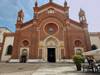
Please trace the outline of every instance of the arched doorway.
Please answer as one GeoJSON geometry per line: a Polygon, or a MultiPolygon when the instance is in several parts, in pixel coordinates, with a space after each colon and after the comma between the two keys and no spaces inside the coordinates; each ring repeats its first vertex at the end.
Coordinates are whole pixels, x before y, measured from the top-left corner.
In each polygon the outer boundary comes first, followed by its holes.
{"type": "Polygon", "coordinates": [[[20,53],[20,62],[22,63],[26,63],[29,55],[29,49],[27,48],[21,48],[20,53]]]}
{"type": "Polygon", "coordinates": [[[59,44],[58,40],[54,37],[49,37],[45,39],[44,43],[45,45],[43,55],[46,61],[49,62],[56,62],[60,57],[59,58],[60,54],[59,49],[59,44]]]}

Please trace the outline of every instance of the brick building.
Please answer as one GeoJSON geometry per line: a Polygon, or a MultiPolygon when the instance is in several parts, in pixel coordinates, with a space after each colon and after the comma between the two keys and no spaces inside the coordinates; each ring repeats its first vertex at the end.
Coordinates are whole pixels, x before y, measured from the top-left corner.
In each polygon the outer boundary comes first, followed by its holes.
{"type": "Polygon", "coordinates": [[[75,21],[70,18],[69,17],[69,6],[68,6],[66,1],[64,2],[64,6],[59,5],[53,2],[51,1],[53,0],[49,0],[49,2],[48,3],[41,6],[39,6],[37,1],[35,2],[34,11],[34,15],[33,19],[27,22],[23,22],[24,17],[24,13],[21,9],[18,13],[18,15],[16,25],[16,32],[7,34],[4,35],[6,39],[4,40],[7,40],[6,36],[7,38],[8,36],[11,40],[12,39],[10,43],[9,41],[10,47],[8,47],[8,50],[11,50],[7,52],[8,56],[3,55],[5,54],[4,48],[7,48],[7,46],[5,46],[6,42],[5,41],[4,46],[2,52],[3,53],[2,57],[2,61],[4,61],[8,60],[11,62],[18,62],[22,61],[23,63],[23,59],[26,59],[25,62],[33,62],[37,61],[42,62],[59,62],[62,60],[70,59],[76,52],[81,51],[86,51],[90,50],[91,46],[90,43],[90,39],[88,31],[88,26],[86,18],[85,13],[82,9],[80,9],[79,16],[79,20],[80,22],[75,21]]]}

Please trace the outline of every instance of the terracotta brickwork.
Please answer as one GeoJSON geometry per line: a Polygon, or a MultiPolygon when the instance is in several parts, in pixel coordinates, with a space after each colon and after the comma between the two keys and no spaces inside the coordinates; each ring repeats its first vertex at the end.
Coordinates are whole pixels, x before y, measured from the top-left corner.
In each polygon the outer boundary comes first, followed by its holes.
{"type": "Polygon", "coordinates": [[[37,6],[34,7],[34,18],[28,22],[24,23],[23,24],[23,13],[22,10],[19,14],[22,14],[21,16],[19,15],[18,18],[16,25],[16,30],[14,38],[14,43],[13,48],[12,59],[16,59],[20,58],[20,49],[23,48],[29,48],[29,59],[42,59],[43,52],[41,51],[44,49],[45,45],[40,45],[40,42],[44,42],[45,39],[51,36],[55,38],[59,41],[58,44],[59,42],[59,48],[61,51],[61,58],[65,58],[67,59],[72,58],[75,52],[75,47],[77,47],[77,46],[83,48],[84,51],[86,51],[90,50],[90,41],[88,33],[88,28],[87,30],[88,25],[85,23],[83,23],[77,22],[73,20],[68,17],[69,15],[69,7],[67,6],[64,7],[57,4],[51,2],[50,4],[50,2],[44,5],[39,7],[37,6]],[[80,41],[79,45],[76,46],[75,44],[75,41],[78,40],[80,41]],[[28,41],[27,45],[23,45],[23,41],[26,40],[28,41]],[[52,13],[48,13],[50,8],[54,9],[50,11],[52,13]],[[63,44],[61,44],[60,43],[61,42],[63,42],[63,44]],[[67,15],[66,13],[67,11],[67,15]]]}

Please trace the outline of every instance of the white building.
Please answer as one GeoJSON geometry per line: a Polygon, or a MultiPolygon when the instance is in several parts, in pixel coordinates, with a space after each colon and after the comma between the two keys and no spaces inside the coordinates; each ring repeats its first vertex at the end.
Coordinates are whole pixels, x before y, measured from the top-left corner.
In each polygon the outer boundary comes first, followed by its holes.
{"type": "Polygon", "coordinates": [[[10,33],[11,32],[8,28],[4,27],[0,27],[0,57],[1,55],[1,49],[3,45],[3,44],[4,35],[3,37],[4,33],[10,33]]]}
{"type": "Polygon", "coordinates": [[[1,61],[8,61],[11,57],[12,50],[13,46],[14,37],[14,33],[4,33],[4,39],[5,43],[4,41],[3,45],[1,58],[1,61]]]}
{"type": "Polygon", "coordinates": [[[99,50],[100,48],[100,32],[90,32],[90,37],[91,43],[91,47],[96,46],[99,50]]]}
{"type": "Polygon", "coordinates": [[[8,28],[4,27],[0,27],[0,43],[4,42],[3,41],[3,35],[4,33],[8,33],[11,32],[8,28]]]}

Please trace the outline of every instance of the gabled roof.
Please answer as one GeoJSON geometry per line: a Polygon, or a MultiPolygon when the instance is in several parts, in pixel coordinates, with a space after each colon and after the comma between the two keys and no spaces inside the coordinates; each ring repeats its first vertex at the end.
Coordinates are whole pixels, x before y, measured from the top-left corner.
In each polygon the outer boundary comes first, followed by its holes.
{"type": "Polygon", "coordinates": [[[69,18],[70,23],[74,24],[78,26],[80,26],[82,25],[78,22],[69,18]]]}
{"type": "MultiPolygon", "coordinates": [[[[81,25],[80,23],[76,21],[71,19],[72,18],[69,18],[69,22],[78,26],[82,26],[81,25]]],[[[34,20],[34,19],[31,20],[24,23],[23,22],[23,26],[21,27],[26,27],[27,25],[35,21],[34,20]]]]}
{"type": "MultiPolygon", "coordinates": [[[[52,3],[48,2],[50,3],[47,3],[39,7],[39,11],[40,10],[44,9],[50,6],[53,6],[64,11],[64,6],[59,5],[53,2],[52,3]]],[[[69,7],[68,6],[68,8],[69,8],[69,7]]]]}
{"type": "Polygon", "coordinates": [[[24,27],[33,22],[35,20],[32,19],[26,22],[24,22],[22,27],[24,27]]]}
{"type": "MultiPolygon", "coordinates": [[[[65,6],[62,6],[53,2],[52,3],[48,2],[50,3],[47,3],[43,5],[39,6],[39,11],[40,11],[50,6],[54,6],[54,7],[63,11],[65,10],[64,7],[65,6]]],[[[78,26],[80,26],[82,25],[78,22],[69,18],[69,22],[78,26]]],[[[33,18],[32,20],[28,21],[24,23],[23,23],[22,27],[26,27],[27,25],[35,21],[34,20],[33,18]]],[[[68,8],[69,8],[69,7],[68,6],[68,8]]]]}

